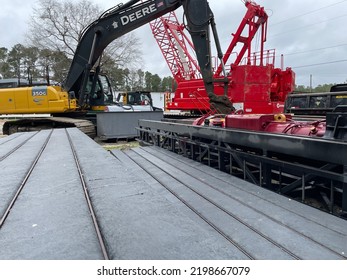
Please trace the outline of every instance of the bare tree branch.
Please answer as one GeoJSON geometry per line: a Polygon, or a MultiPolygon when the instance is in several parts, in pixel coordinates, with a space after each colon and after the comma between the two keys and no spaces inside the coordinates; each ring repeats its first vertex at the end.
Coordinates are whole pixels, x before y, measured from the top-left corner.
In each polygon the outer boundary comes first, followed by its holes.
{"type": "MultiPolygon", "coordinates": [[[[34,46],[40,49],[48,49],[52,51],[59,51],[72,58],[85,28],[102,14],[101,8],[88,0],[81,0],[77,2],[53,0],[39,0],[37,6],[34,7],[32,16],[29,24],[30,28],[30,32],[28,35],[29,42],[34,46]]],[[[119,67],[137,68],[142,61],[142,54],[139,47],[139,39],[132,33],[121,37],[110,44],[105,51],[107,55],[103,56],[111,60],[119,67]]]]}

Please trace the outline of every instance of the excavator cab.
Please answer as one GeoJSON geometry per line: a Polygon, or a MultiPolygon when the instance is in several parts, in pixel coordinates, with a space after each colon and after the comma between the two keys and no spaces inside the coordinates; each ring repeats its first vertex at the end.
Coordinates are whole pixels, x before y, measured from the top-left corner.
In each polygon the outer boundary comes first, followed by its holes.
{"type": "Polygon", "coordinates": [[[85,90],[86,94],[89,98],[89,102],[90,108],[87,108],[93,111],[103,111],[105,107],[105,106],[114,104],[113,100],[114,94],[113,96],[113,91],[109,78],[104,74],[98,74],[98,76],[94,85],[94,73],[91,73],[85,90]]]}
{"type": "Polygon", "coordinates": [[[151,95],[149,91],[132,91],[130,92],[123,92],[118,94],[117,97],[117,102],[122,104],[123,105],[151,105],[153,104],[151,95]]]}

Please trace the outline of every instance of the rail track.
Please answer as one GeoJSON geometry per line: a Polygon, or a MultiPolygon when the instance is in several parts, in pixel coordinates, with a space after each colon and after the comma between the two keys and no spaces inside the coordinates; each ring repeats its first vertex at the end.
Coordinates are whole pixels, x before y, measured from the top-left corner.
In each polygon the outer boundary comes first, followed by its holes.
{"type": "Polygon", "coordinates": [[[86,200],[91,216],[95,230],[100,246],[103,255],[105,260],[109,260],[108,252],[107,251],[103,236],[100,229],[97,217],[96,216],[88,190],[87,184],[83,173],[82,170],[75,147],[72,141],[70,134],[66,131],[70,145],[74,158],[76,165],[83,190],[86,200]]]}
{"type": "MultiPolygon", "coordinates": [[[[4,160],[6,158],[12,154],[16,151],[26,143],[38,133],[37,131],[36,133],[34,133],[23,141],[24,142],[20,142],[19,144],[12,148],[5,154],[1,156],[0,157],[0,161],[4,160]]],[[[16,137],[14,138],[12,138],[7,141],[4,141],[0,144],[5,144],[5,143],[10,141],[16,138],[18,138],[16,137]]],[[[21,134],[17,135],[19,136],[21,134]]]]}
{"type": "Polygon", "coordinates": [[[0,259],[293,259],[346,259],[347,245],[347,232],[346,221],[302,204],[225,173],[158,147],[139,147],[123,151],[114,149],[109,153],[74,127],[17,134],[0,140],[0,177],[5,179],[0,181],[0,259]]]}
{"type": "MultiPolygon", "coordinates": [[[[327,246],[324,242],[320,242],[314,239],[305,233],[304,229],[301,231],[296,229],[281,221],[274,218],[269,214],[258,209],[257,207],[243,201],[235,195],[226,191],[218,185],[214,185],[208,182],[204,177],[200,176],[201,171],[193,167],[187,169],[181,160],[164,152],[159,149],[147,151],[145,147],[127,152],[128,158],[151,176],[193,212],[201,219],[243,253],[248,259],[258,259],[259,255],[255,254],[254,248],[248,248],[249,244],[244,244],[233,237],[234,233],[229,231],[225,224],[222,227],[203,210],[208,209],[214,212],[214,217],[217,216],[223,217],[224,221],[241,226],[246,235],[252,236],[253,242],[265,242],[263,246],[271,246],[273,251],[276,247],[280,252],[284,252],[289,259],[303,259],[293,249],[289,243],[284,242],[275,235],[271,235],[267,229],[259,227],[256,223],[249,221],[240,215],[235,207],[229,207],[230,204],[239,204],[245,206],[257,215],[261,216],[277,226],[295,235],[304,243],[309,242],[318,247],[328,251],[337,258],[347,259],[338,249],[327,246]],[[223,197],[229,199],[229,205],[227,202],[223,197]],[[157,173],[153,171],[153,167],[157,169],[157,173]],[[180,188],[172,186],[179,184],[180,188]],[[151,166],[146,162],[150,160],[151,166]],[[163,164],[164,160],[168,164],[163,164]],[[191,198],[192,194],[195,198],[191,198]]],[[[221,178],[214,178],[215,182],[221,178]]],[[[117,153],[112,154],[117,158],[117,153]]],[[[339,231],[334,232],[339,235],[339,231]]]]}
{"type": "MultiPolygon", "coordinates": [[[[13,197],[10,201],[9,205],[6,207],[4,212],[1,217],[0,224],[0,230],[3,225],[11,210],[18,198],[21,192],[25,186],[36,165],[42,154],[52,134],[52,130],[47,137],[41,148],[38,152],[33,162],[29,167],[29,168],[20,184],[17,189],[13,197]]],[[[25,141],[18,145],[5,155],[0,158],[1,162],[3,160],[21,147],[28,141],[33,137],[36,135],[34,133],[33,135],[26,139],[25,141]]]]}
{"type": "MultiPolygon", "coordinates": [[[[0,153],[0,162],[4,160],[20,149],[32,139],[40,133],[44,133],[45,140],[41,142],[40,148],[36,152],[30,165],[27,166],[23,177],[17,186],[13,186],[14,190],[14,193],[11,198],[10,193],[9,193],[7,198],[8,204],[0,213],[0,231],[6,223],[6,221],[21,195],[21,194],[32,177],[40,161],[45,161],[42,156],[53,134],[53,130],[48,131],[25,134],[29,136],[18,144],[14,143],[14,146],[6,153],[2,155],[0,153]]],[[[89,212],[87,215],[92,221],[99,244],[102,255],[105,260],[109,259],[108,253],[106,248],[98,222],[98,220],[95,214],[91,200],[88,191],[87,183],[78,158],[75,147],[67,130],[65,128],[65,132],[75,163],[74,172],[78,173],[78,176],[80,180],[80,191],[83,192],[85,199],[85,203],[89,212]]],[[[0,143],[4,144],[10,141],[15,141],[21,134],[18,135],[0,143]]],[[[76,200],[76,204],[81,202],[76,200]]]]}

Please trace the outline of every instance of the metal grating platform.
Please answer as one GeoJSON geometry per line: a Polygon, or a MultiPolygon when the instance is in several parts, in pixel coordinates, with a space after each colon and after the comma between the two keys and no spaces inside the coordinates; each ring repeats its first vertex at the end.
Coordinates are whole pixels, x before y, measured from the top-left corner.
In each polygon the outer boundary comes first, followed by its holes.
{"type": "Polygon", "coordinates": [[[294,201],[222,172],[157,147],[142,147],[124,152],[117,150],[108,152],[78,130],[73,128],[10,135],[0,141],[0,259],[217,259],[347,259],[347,221],[294,201]]]}

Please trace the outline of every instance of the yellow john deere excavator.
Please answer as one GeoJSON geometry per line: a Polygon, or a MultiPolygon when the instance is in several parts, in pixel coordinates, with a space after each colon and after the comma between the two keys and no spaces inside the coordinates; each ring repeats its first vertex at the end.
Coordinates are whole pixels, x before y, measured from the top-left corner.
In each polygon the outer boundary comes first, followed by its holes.
{"type": "Polygon", "coordinates": [[[47,113],[53,115],[53,118],[22,119],[18,121],[10,121],[5,124],[3,129],[5,134],[17,131],[30,126],[51,126],[60,127],[75,126],[89,130],[93,125],[88,124],[85,117],[88,112],[102,110],[113,97],[111,87],[106,76],[100,75],[99,62],[103,52],[109,43],[121,36],[161,16],[182,6],[187,19],[187,26],[192,38],[204,83],[213,107],[219,111],[229,112],[233,109],[232,105],[227,97],[214,95],[214,87],[210,42],[210,25],[214,36],[219,58],[223,58],[214,21],[214,17],[207,0],[152,0],[146,1],[132,0],[124,4],[120,4],[105,12],[95,21],[86,28],[76,50],[67,76],[62,86],[43,85],[7,86],[0,87],[0,114],[38,114],[47,113]]]}

